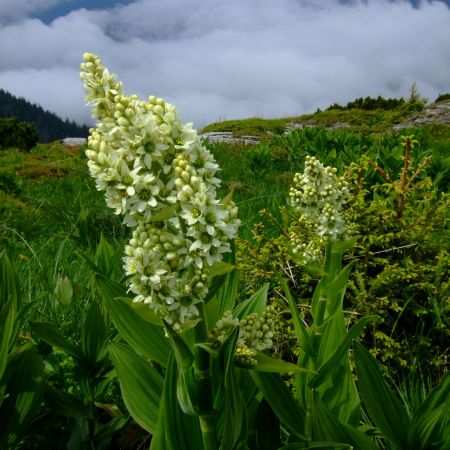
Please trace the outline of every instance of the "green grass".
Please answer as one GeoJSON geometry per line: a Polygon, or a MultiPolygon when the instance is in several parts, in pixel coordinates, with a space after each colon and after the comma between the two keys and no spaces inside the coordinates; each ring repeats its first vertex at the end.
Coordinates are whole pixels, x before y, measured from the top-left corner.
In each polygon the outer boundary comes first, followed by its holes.
{"type": "Polygon", "coordinates": [[[230,120],[213,123],[208,125],[201,130],[201,133],[219,131],[228,132],[232,132],[234,136],[250,135],[259,136],[264,136],[268,134],[281,134],[286,130],[286,125],[290,122],[289,118],[272,119],[256,118],[247,118],[249,119],[235,120],[230,120]]]}
{"type": "MultiPolygon", "coordinates": [[[[0,151],[0,250],[5,248],[19,273],[22,285],[28,299],[36,302],[35,317],[57,317],[61,309],[55,302],[55,291],[58,281],[67,277],[73,289],[73,320],[67,316],[64,320],[69,329],[71,321],[75,324],[90,296],[88,285],[90,269],[81,255],[81,251],[92,257],[101,234],[120,248],[124,247],[129,232],[106,206],[103,195],[95,189],[94,183],[88,173],[84,149],[72,149],[56,143],[47,145],[38,145],[30,153],[8,148],[0,151]]],[[[391,170],[396,173],[402,162],[397,158],[389,159],[399,148],[401,132],[370,133],[346,129],[331,131],[320,128],[297,129],[290,135],[277,135],[257,145],[229,144],[206,142],[221,168],[218,176],[223,180],[219,195],[224,197],[232,190],[242,224],[239,233],[241,238],[251,239],[253,226],[260,221],[262,209],[274,210],[285,204],[294,173],[303,170],[303,162],[306,154],[315,154],[325,163],[339,167],[342,174],[350,163],[359,159],[365,154],[370,154],[376,160],[380,157],[383,164],[392,164],[391,170]]],[[[410,130],[406,133],[414,133],[421,143],[417,148],[417,158],[433,153],[433,159],[428,172],[439,179],[439,188],[443,190],[450,186],[450,160],[448,154],[450,139],[450,129],[444,125],[410,130]]],[[[236,129],[238,122],[241,132],[272,130],[291,118],[273,121],[267,120],[229,121],[230,129],[236,129]]],[[[351,113],[355,122],[363,120],[356,114],[345,111],[325,111],[314,116],[316,121],[343,120],[351,113]]],[[[362,112],[366,119],[377,112],[362,112]]]]}
{"type": "Polygon", "coordinates": [[[352,109],[331,109],[323,111],[319,111],[313,114],[308,114],[292,117],[271,119],[257,118],[251,118],[239,120],[230,120],[212,123],[208,125],[201,130],[202,133],[218,131],[228,132],[232,132],[235,137],[245,135],[266,136],[269,134],[278,135],[283,134],[289,124],[331,125],[337,123],[345,123],[349,125],[353,131],[380,132],[385,131],[415,114],[421,109],[420,105],[406,103],[399,108],[392,110],[386,110],[380,109],[374,110],[352,109]]]}

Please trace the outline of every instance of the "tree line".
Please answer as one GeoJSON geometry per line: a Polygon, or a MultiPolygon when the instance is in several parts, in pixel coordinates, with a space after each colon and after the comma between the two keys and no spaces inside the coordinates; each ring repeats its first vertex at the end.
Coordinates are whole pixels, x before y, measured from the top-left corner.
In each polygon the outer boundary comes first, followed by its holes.
{"type": "Polygon", "coordinates": [[[19,98],[0,88],[0,118],[14,117],[20,120],[32,123],[36,126],[39,138],[39,142],[44,143],[50,142],[68,137],[87,137],[89,133],[89,127],[86,125],[79,125],[73,121],[65,120],[35,104],[33,104],[23,98],[19,98]]]}

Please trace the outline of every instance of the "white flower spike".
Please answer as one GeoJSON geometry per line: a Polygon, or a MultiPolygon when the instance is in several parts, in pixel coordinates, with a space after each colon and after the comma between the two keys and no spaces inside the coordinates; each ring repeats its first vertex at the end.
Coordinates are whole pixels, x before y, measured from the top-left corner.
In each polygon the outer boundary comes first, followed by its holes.
{"type": "Polygon", "coordinates": [[[210,152],[204,147],[191,124],[181,124],[175,106],[151,95],[147,101],[140,101],[137,96],[126,96],[114,74],[110,74],[96,55],[85,53],[79,78],[83,79],[87,102],[93,105],[93,115],[98,119],[96,128],[91,130],[86,153],[91,176],[95,179],[97,189],[105,192],[107,205],[123,216],[125,225],[133,227],[132,238],[125,249],[124,266],[130,281],[130,290],[135,294],[134,301],[146,303],[178,330],[191,325],[199,319],[196,304],[203,301],[208,291],[206,287],[209,266],[222,259],[223,254],[230,251],[229,240],[235,237],[239,224],[236,207],[232,201],[220,202],[216,192],[220,182],[215,176],[218,166],[210,152]]]}

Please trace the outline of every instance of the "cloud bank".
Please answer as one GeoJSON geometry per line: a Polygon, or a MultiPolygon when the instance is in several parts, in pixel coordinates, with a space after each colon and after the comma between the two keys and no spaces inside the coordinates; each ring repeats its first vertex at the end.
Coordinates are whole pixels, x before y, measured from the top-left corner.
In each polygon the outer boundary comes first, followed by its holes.
{"type": "Polygon", "coordinates": [[[68,117],[81,123],[89,121],[89,109],[84,107],[82,88],[78,75],[81,56],[86,51],[97,53],[110,70],[119,74],[127,94],[136,93],[143,97],[154,94],[176,104],[183,119],[200,127],[212,121],[253,116],[276,117],[311,112],[335,102],[345,103],[359,96],[407,97],[411,86],[415,82],[424,96],[434,99],[439,93],[450,91],[450,8],[442,1],[422,2],[416,7],[403,0],[355,0],[344,3],[334,0],[210,0],[143,0],[102,10],[77,9],[46,24],[29,16],[33,5],[50,6],[51,0],[32,1],[20,0],[14,18],[0,6],[0,87],[39,104],[63,117],[68,117]]]}

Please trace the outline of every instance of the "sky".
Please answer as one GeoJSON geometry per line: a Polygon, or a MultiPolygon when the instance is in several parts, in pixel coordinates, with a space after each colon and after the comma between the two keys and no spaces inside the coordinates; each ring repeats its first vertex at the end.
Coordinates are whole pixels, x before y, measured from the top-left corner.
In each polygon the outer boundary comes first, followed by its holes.
{"type": "Polygon", "coordinates": [[[344,104],[358,97],[372,96],[407,97],[414,82],[423,96],[433,101],[440,93],[450,92],[450,0],[140,0],[0,0],[0,88],[38,104],[64,118],[91,124],[90,109],[85,104],[79,69],[83,52],[97,53],[110,71],[117,74],[127,94],[137,94],[144,99],[153,94],[175,104],[183,121],[192,122],[198,128],[215,121],[249,117],[281,117],[310,113],[336,102],[344,104]]]}

